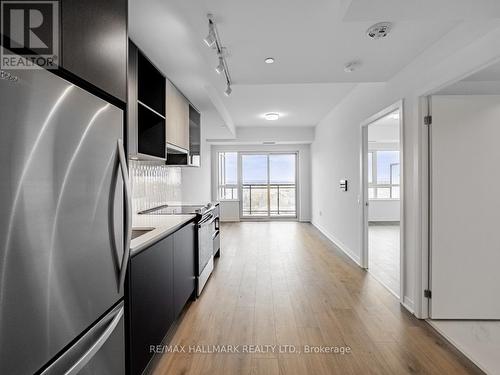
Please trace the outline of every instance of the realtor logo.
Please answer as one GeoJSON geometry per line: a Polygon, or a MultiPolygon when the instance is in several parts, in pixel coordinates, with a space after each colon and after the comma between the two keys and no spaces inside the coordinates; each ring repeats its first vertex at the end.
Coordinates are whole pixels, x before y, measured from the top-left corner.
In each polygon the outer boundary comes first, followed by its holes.
{"type": "Polygon", "coordinates": [[[0,54],[0,68],[5,69],[32,69],[38,66],[48,69],[54,69],[58,67],[59,45],[59,1],[21,1],[1,0],[1,30],[2,46],[0,54]]]}

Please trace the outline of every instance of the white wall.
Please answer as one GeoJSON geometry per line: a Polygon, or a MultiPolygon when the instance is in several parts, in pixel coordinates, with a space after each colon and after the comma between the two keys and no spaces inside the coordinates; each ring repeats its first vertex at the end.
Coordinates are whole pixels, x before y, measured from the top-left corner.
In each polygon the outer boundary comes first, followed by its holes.
{"type": "MultiPolygon", "coordinates": [[[[211,201],[211,145],[205,141],[202,141],[201,148],[201,165],[199,168],[193,167],[182,167],[182,198],[185,203],[206,203],[211,201]]],[[[205,140],[205,135],[203,125],[202,128],[201,140],[205,140]]]]}
{"type": "Polygon", "coordinates": [[[225,200],[220,202],[220,222],[236,222],[240,221],[240,200],[225,200]]]}
{"type": "Polygon", "coordinates": [[[368,217],[369,221],[375,222],[388,221],[400,221],[400,201],[392,199],[392,200],[377,199],[375,200],[370,200],[369,202],[368,217]]]}
{"type": "Polygon", "coordinates": [[[220,151],[264,151],[268,152],[272,151],[285,152],[298,152],[298,187],[299,191],[298,198],[299,221],[307,222],[311,220],[311,171],[310,148],[310,144],[297,144],[257,145],[249,145],[236,144],[232,145],[216,145],[212,146],[212,184],[213,199],[216,199],[217,190],[216,188],[217,178],[216,174],[217,170],[216,162],[217,158],[216,154],[220,151]]]}
{"type": "Polygon", "coordinates": [[[267,127],[259,126],[253,127],[238,127],[236,130],[236,137],[230,138],[217,139],[217,134],[213,134],[208,141],[214,144],[257,144],[262,145],[262,143],[267,141],[276,142],[283,144],[305,144],[312,143],[314,139],[315,128],[310,126],[269,126],[267,127]]]}
{"type": "MultiPolygon", "coordinates": [[[[423,219],[425,191],[421,185],[425,171],[425,165],[422,161],[425,135],[424,126],[420,121],[419,97],[459,79],[489,63],[500,58],[500,22],[483,20],[475,22],[465,22],[441,39],[387,83],[360,84],[317,126],[315,140],[311,148],[312,178],[312,222],[356,260],[360,261],[361,254],[360,180],[359,176],[361,135],[360,123],[369,117],[399,100],[404,98],[404,146],[405,152],[404,169],[406,206],[405,219],[405,241],[404,288],[402,292],[406,305],[411,309],[415,309],[416,315],[426,317],[427,307],[423,295],[424,281],[419,267],[423,267],[426,257],[425,241],[422,235],[425,227],[423,219]],[[351,190],[343,193],[336,188],[339,180],[345,178],[350,181],[351,190]]],[[[476,322],[473,329],[471,323],[459,322],[435,322],[446,335],[474,361],[481,367],[491,373],[499,373],[498,351],[493,352],[486,347],[477,345],[477,330],[489,338],[489,342],[500,342],[500,332],[497,322],[476,322]]]]}

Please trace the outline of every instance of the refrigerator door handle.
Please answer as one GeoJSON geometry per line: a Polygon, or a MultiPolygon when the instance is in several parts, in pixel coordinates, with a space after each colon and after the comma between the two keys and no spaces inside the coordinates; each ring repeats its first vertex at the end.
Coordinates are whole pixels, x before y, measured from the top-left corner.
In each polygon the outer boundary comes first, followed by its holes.
{"type": "MultiPolygon", "coordinates": [[[[54,375],[58,374],[71,375],[76,375],[82,370],[102,347],[110,337],[120,322],[124,314],[123,302],[116,307],[111,316],[114,316],[100,336],[92,344],[72,365],[64,363],[66,359],[64,355],[41,373],[41,375],[54,375]]],[[[71,352],[66,356],[71,358],[71,352]]],[[[94,330],[99,328],[97,325],[94,330]]],[[[78,346],[79,342],[75,345],[78,346]]]]}
{"type": "Polygon", "coordinates": [[[125,223],[126,233],[123,255],[120,270],[118,291],[122,293],[124,286],[126,273],[130,252],[130,247],[132,232],[132,201],[130,184],[125,153],[122,139],[117,139],[117,146],[120,168],[124,186],[124,192],[126,203],[125,223]]]}

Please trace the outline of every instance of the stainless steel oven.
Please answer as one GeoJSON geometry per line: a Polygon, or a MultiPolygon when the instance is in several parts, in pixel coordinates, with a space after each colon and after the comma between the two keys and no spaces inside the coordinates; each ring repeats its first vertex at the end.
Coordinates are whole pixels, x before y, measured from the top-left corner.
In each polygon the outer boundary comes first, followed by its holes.
{"type": "Polygon", "coordinates": [[[213,241],[215,234],[215,217],[212,210],[205,212],[198,223],[198,283],[197,294],[200,295],[206,283],[214,268],[214,260],[213,262],[214,252],[213,241]]]}

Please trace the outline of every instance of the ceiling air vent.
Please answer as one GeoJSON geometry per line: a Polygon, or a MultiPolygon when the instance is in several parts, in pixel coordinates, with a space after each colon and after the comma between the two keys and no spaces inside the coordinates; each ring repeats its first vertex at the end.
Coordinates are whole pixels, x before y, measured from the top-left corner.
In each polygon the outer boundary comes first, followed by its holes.
{"type": "Polygon", "coordinates": [[[277,143],[274,141],[265,141],[264,140],[263,145],[273,145],[277,143]]]}
{"type": "Polygon", "coordinates": [[[387,37],[391,30],[393,25],[389,22],[382,22],[375,24],[368,29],[366,33],[368,37],[369,37],[373,39],[381,39],[387,37]]]}

